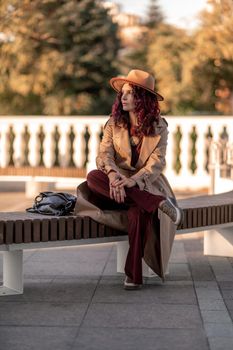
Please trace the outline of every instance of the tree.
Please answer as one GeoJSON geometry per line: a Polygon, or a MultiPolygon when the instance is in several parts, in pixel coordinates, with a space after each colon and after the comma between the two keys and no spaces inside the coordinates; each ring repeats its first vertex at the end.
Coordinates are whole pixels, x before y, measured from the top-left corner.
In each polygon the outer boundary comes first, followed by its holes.
{"type": "Polygon", "coordinates": [[[103,6],[101,0],[33,0],[11,1],[3,0],[0,5],[0,11],[2,15],[0,19],[0,30],[7,38],[11,38],[0,43],[1,54],[0,59],[0,71],[2,79],[0,86],[0,114],[6,112],[17,114],[55,114],[108,113],[111,105],[112,91],[107,82],[109,78],[118,73],[115,60],[120,45],[117,36],[117,25],[113,23],[107,11],[103,6]]]}
{"type": "Polygon", "coordinates": [[[193,52],[193,56],[191,68],[191,73],[192,88],[196,93],[196,99],[201,107],[211,112],[217,111],[226,114],[233,114],[233,40],[233,4],[231,0],[209,0],[207,10],[203,11],[200,17],[201,23],[199,30],[195,33],[195,52],[193,52]]]}
{"type": "Polygon", "coordinates": [[[162,24],[154,30],[154,36],[155,40],[150,45],[148,51],[148,64],[156,79],[157,90],[166,98],[162,104],[163,112],[176,114],[179,113],[187,113],[192,109],[190,105],[189,97],[183,86],[186,78],[188,61],[193,48],[192,38],[186,34],[185,30],[177,28],[168,24],[162,24]]]}
{"type": "Polygon", "coordinates": [[[155,28],[159,25],[164,21],[164,17],[161,10],[159,5],[158,4],[158,0],[150,0],[147,10],[147,16],[146,23],[145,23],[148,27],[149,28],[155,28]]]}
{"type": "Polygon", "coordinates": [[[154,39],[149,46],[148,55],[148,59],[149,65],[157,78],[158,87],[165,98],[163,105],[168,113],[200,113],[214,114],[218,113],[231,114],[233,111],[233,44],[232,40],[233,34],[233,5],[231,0],[210,0],[208,8],[200,15],[201,22],[198,29],[192,34],[188,34],[183,30],[164,24],[161,25],[154,30],[154,39]]]}
{"type": "Polygon", "coordinates": [[[126,63],[129,68],[136,67],[143,70],[149,70],[150,68],[148,61],[148,49],[151,43],[155,41],[156,39],[155,33],[155,29],[160,26],[163,22],[164,18],[161,10],[158,4],[158,0],[150,0],[147,10],[147,14],[145,19],[142,24],[143,30],[143,34],[141,39],[137,48],[131,51],[126,57],[126,63]]]}

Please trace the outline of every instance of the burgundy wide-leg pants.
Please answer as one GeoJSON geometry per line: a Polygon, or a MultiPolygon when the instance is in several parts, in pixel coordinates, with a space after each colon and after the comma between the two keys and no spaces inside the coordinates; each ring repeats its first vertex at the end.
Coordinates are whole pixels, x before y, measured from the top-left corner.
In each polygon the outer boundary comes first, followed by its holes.
{"type": "Polygon", "coordinates": [[[124,203],[118,203],[110,198],[109,187],[109,179],[107,175],[100,170],[91,170],[87,176],[87,184],[92,193],[90,201],[101,209],[123,209],[127,210],[128,222],[128,227],[129,249],[125,265],[125,274],[132,279],[134,283],[142,284],[142,258],[144,254],[144,248],[147,236],[152,224],[152,213],[157,210],[161,201],[165,199],[165,197],[151,194],[145,191],[142,191],[136,186],[129,188],[125,187],[126,196],[124,203]]]}

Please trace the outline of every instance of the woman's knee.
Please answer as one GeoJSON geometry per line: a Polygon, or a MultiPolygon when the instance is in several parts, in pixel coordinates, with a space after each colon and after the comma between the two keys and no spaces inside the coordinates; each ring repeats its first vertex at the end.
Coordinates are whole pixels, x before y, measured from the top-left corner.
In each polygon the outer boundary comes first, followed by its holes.
{"type": "Polygon", "coordinates": [[[102,178],[106,176],[105,175],[101,170],[95,169],[96,170],[91,170],[87,175],[86,180],[87,178],[87,183],[89,187],[93,187],[94,186],[102,180],[104,179],[102,178]]]}
{"type": "Polygon", "coordinates": [[[98,174],[99,170],[91,170],[87,175],[86,177],[88,185],[90,185],[96,182],[96,180],[99,176],[98,174]]]}

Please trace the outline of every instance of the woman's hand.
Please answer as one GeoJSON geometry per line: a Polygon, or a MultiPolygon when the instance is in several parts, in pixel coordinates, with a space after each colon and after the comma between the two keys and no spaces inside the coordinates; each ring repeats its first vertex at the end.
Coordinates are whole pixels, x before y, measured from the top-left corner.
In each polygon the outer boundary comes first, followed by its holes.
{"type": "Polygon", "coordinates": [[[136,181],[134,179],[125,177],[126,176],[121,175],[121,178],[116,178],[112,183],[113,186],[118,186],[116,187],[124,188],[124,186],[129,188],[134,186],[136,185],[136,181]]]}
{"type": "Polygon", "coordinates": [[[114,182],[120,180],[122,176],[121,174],[117,173],[112,171],[108,174],[110,191],[110,198],[115,200],[115,201],[119,203],[123,203],[126,195],[124,188],[125,187],[121,187],[113,185],[114,182]]]}

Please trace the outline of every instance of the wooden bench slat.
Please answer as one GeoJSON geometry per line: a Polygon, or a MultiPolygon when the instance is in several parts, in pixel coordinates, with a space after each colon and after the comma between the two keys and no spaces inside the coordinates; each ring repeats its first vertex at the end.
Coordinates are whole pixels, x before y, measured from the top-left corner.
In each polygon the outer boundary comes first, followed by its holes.
{"type": "Polygon", "coordinates": [[[90,238],[90,218],[88,217],[84,217],[83,222],[83,227],[82,238],[86,239],[90,238]]]}
{"type": "Polygon", "coordinates": [[[220,206],[217,206],[216,209],[216,224],[220,224],[221,222],[221,210],[220,206]]]}
{"type": "Polygon", "coordinates": [[[42,220],[41,231],[41,240],[42,242],[46,242],[49,241],[49,220],[48,218],[44,218],[46,219],[42,220]]]}
{"type": "Polygon", "coordinates": [[[212,209],[213,208],[209,207],[207,209],[207,225],[211,225],[212,221],[212,209]]]}
{"type": "Polygon", "coordinates": [[[208,211],[208,208],[204,207],[206,208],[203,208],[202,213],[202,226],[206,226],[207,224],[207,217],[208,213],[207,215],[208,211]]]}
{"type": "Polygon", "coordinates": [[[75,237],[73,238],[77,239],[81,239],[82,238],[83,226],[83,221],[81,217],[76,217],[75,220],[75,237]]]}
{"type": "Polygon", "coordinates": [[[198,221],[197,222],[197,226],[199,227],[203,226],[203,215],[202,214],[203,212],[201,208],[198,208],[197,211],[197,217],[198,221]]]}
{"type": "Polygon", "coordinates": [[[223,221],[224,223],[229,221],[229,217],[228,206],[226,205],[224,205],[224,220],[223,221]]]}
{"type": "Polygon", "coordinates": [[[66,238],[66,219],[63,217],[61,217],[58,222],[58,240],[65,240],[66,238]]]}
{"type": "Polygon", "coordinates": [[[13,239],[14,227],[14,223],[13,221],[9,221],[6,223],[5,238],[5,244],[9,244],[13,243],[13,239]]]}
{"type": "Polygon", "coordinates": [[[0,244],[3,244],[4,243],[4,239],[5,233],[4,235],[5,231],[5,223],[2,221],[0,221],[0,244]]]}
{"type": "Polygon", "coordinates": [[[52,219],[51,217],[50,224],[50,239],[48,240],[53,241],[59,240],[58,239],[58,219],[54,217],[52,219]]]}
{"type": "Polygon", "coordinates": [[[229,207],[229,222],[233,221],[233,205],[232,205],[230,206],[229,207]]]}
{"type": "Polygon", "coordinates": [[[21,220],[16,220],[15,225],[15,235],[14,242],[17,243],[23,243],[23,221],[21,220]]]}
{"type": "Polygon", "coordinates": [[[36,219],[37,220],[33,220],[32,225],[32,241],[35,242],[40,242],[41,232],[41,224],[40,220],[36,219]]]}
{"type": "Polygon", "coordinates": [[[105,225],[103,224],[99,224],[98,237],[105,237],[105,225]]]}
{"type": "Polygon", "coordinates": [[[68,239],[66,240],[70,240],[74,239],[75,235],[74,234],[74,218],[72,217],[68,217],[66,221],[67,233],[66,238],[68,239]]]}
{"type": "Polygon", "coordinates": [[[225,206],[221,206],[223,207],[220,207],[220,223],[224,223],[225,221],[225,206]]]}
{"type": "Polygon", "coordinates": [[[32,242],[32,222],[28,219],[24,221],[24,225],[23,240],[24,243],[28,243],[32,242]]]}
{"type": "Polygon", "coordinates": [[[91,238],[97,238],[98,236],[98,223],[96,221],[92,220],[91,222],[90,235],[91,238]]]}
{"type": "Polygon", "coordinates": [[[192,209],[188,209],[188,214],[187,219],[188,217],[187,224],[187,228],[192,228],[193,226],[193,222],[192,209]]]}
{"type": "Polygon", "coordinates": [[[192,223],[193,227],[198,227],[198,221],[197,208],[194,208],[192,212],[193,212],[192,217],[193,215],[193,219],[192,223]]]}

